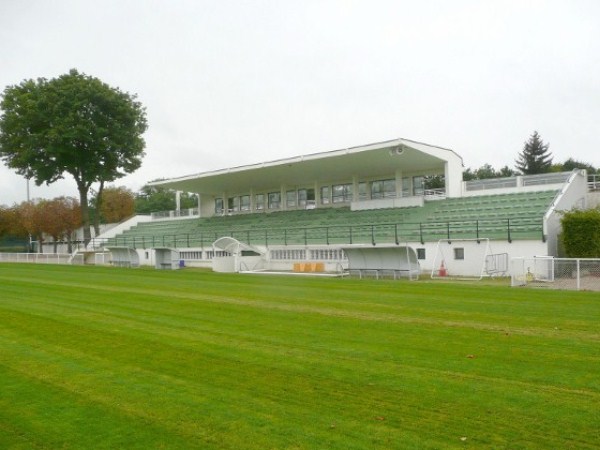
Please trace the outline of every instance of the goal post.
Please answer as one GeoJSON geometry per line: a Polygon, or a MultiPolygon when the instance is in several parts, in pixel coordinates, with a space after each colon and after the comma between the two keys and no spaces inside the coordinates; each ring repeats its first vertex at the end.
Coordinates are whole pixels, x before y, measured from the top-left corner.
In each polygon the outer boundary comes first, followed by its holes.
{"type": "Polygon", "coordinates": [[[518,257],[512,258],[511,265],[511,286],[539,285],[541,283],[550,283],[554,281],[555,273],[555,258],[551,256],[539,256],[531,258],[518,257]]]}
{"type": "Polygon", "coordinates": [[[486,273],[486,262],[490,262],[489,256],[492,255],[489,238],[482,238],[478,239],[457,239],[449,240],[443,239],[438,241],[436,252],[431,273],[431,277],[436,279],[441,278],[449,278],[470,279],[477,280],[482,278],[486,273]]]}

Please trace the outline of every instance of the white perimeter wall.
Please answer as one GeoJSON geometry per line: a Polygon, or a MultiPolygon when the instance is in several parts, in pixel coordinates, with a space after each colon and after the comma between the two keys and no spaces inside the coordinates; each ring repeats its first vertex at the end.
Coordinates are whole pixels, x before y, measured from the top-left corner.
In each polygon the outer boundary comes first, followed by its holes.
{"type": "MultiPolygon", "coordinates": [[[[538,239],[534,241],[513,241],[511,244],[506,241],[490,241],[489,245],[492,254],[507,253],[509,260],[513,257],[522,257],[547,256],[547,244],[538,239]]],[[[438,250],[438,242],[427,242],[423,244],[417,242],[405,244],[413,247],[416,251],[420,248],[425,249],[425,260],[419,260],[422,274],[430,273],[434,268],[438,271],[439,267],[434,267],[438,250]]],[[[472,276],[480,275],[481,270],[481,263],[480,252],[474,254],[468,250],[473,244],[469,243],[464,245],[465,251],[465,260],[458,263],[462,271],[472,276]]],[[[447,266],[451,266],[455,264],[451,259],[445,262],[447,266]]],[[[455,241],[453,247],[459,247],[459,241],[455,241]]],[[[485,246],[487,241],[481,240],[481,246],[485,246]]]]}
{"type": "Polygon", "coordinates": [[[97,238],[106,238],[104,239],[112,238],[138,224],[139,223],[152,221],[152,217],[149,215],[136,215],[127,220],[115,225],[106,231],[100,234],[97,238]]]}
{"type": "MultiPolygon", "coordinates": [[[[518,241],[509,242],[505,241],[489,241],[491,253],[507,253],[509,262],[512,257],[521,257],[548,256],[548,245],[540,240],[518,241]]],[[[306,259],[270,260],[264,260],[264,268],[269,270],[284,271],[292,271],[294,262],[324,262],[325,270],[329,272],[338,272],[341,268],[346,269],[348,265],[348,260],[326,260],[322,261],[311,259],[308,250],[306,259]]],[[[427,242],[423,245],[419,242],[407,242],[400,245],[412,247],[415,251],[419,249],[425,249],[425,259],[418,260],[421,268],[421,273],[427,275],[434,269],[438,249],[438,242],[427,242]]],[[[473,276],[478,276],[481,272],[482,265],[481,252],[471,253],[470,249],[474,244],[465,244],[465,260],[460,262],[461,271],[465,270],[473,276]]],[[[151,249],[142,250],[137,250],[140,265],[155,266],[155,251],[151,249]]],[[[213,268],[213,260],[185,260],[186,267],[194,267],[213,268]]],[[[258,264],[263,268],[259,257],[243,257],[249,270],[258,264]],[[253,259],[247,262],[247,258],[253,259]]],[[[219,268],[219,271],[231,271],[234,267],[235,261],[226,262],[224,257],[223,262],[224,266],[219,268]]],[[[271,250],[283,249],[287,250],[292,247],[278,246],[270,246],[271,250]]],[[[453,260],[448,260],[446,264],[450,269],[453,264],[453,260]]],[[[203,249],[185,249],[185,251],[199,251],[203,249]]],[[[460,241],[455,241],[453,247],[457,247],[460,241]]],[[[485,246],[487,242],[482,240],[480,245],[485,246]]],[[[203,251],[212,250],[212,248],[207,248],[203,251]]],[[[437,271],[439,267],[435,267],[437,271]]]]}

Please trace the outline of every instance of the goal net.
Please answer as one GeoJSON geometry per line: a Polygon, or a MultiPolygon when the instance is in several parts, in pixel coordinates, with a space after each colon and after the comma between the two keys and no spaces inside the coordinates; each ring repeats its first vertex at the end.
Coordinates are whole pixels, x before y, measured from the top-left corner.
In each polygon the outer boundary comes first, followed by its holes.
{"type": "Polygon", "coordinates": [[[585,290],[600,291],[600,259],[584,258],[556,258],[549,256],[540,257],[516,257],[511,259],[511,286],[543,287],[547,288],[571,290],[585,290]]]}
{"type": "Polygon", "coordinates": [[[554,269],[555,261],[554,257],[535,257],[531,258],[512,258],[511,277],[511,286],[537,285],[553,282],[555,273],[554,269]]]}
{"type": "Polygon", "coordinates": [[[488,237],[479,239],[438,240],[436,254],[433,265],[431,276],[433,278],[476,279],[480,279],[485,275],[491,275],[501,269],[503,264],[507,265],[501,257],[496,257],[492,253],[488,237]]]}

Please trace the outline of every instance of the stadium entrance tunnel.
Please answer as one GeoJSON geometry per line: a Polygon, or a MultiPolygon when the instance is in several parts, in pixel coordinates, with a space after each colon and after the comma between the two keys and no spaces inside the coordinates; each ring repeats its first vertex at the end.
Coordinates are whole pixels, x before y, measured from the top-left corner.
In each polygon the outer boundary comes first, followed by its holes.
{"type": "Polygon", "coordinates": [[[266,251],[254,246],[239,241],[232,237],[221,237],[213,243],[214,256],[212,263],[212,269],[216,272],[229,272],[227,273],[260,270],[266,261],[266,251]]]}
{"type": "Polygon", "coordinates": [[[415,250],[411,247],[407,246],[396,246],[394,247],[344,247],[343,249],[348,258],[348,274],[360,277],[384,278],[393,277],[394,279],[403,277],[411,279],[418,279],[420,271],[420,267],[415,250]]]}

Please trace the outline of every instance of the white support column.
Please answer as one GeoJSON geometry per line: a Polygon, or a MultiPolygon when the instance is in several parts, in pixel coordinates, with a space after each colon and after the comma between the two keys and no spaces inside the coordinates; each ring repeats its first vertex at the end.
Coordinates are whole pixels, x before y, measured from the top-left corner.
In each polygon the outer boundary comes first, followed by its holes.
{"type": "Polygon", "coordinates": [[[400,169],[396,169],[395,174],[395,180],[396,196],[397,198],[402,197],[402,170],[400,169]]]}
{"type": "Polygon", "coordinates": [[[358,182],[358,178],[355,174],[352,178],[353,185],[352,192],[353,193],[352,198],[354,202],[359,201],[359,195],[358,182]]]}
{"type": "Polygon", "coordinates": [[[317,208],[321,206],[321,196],[320,187],[318,181],[315,181],[314,185],[315,195],[315,207],[317,208]]]}

